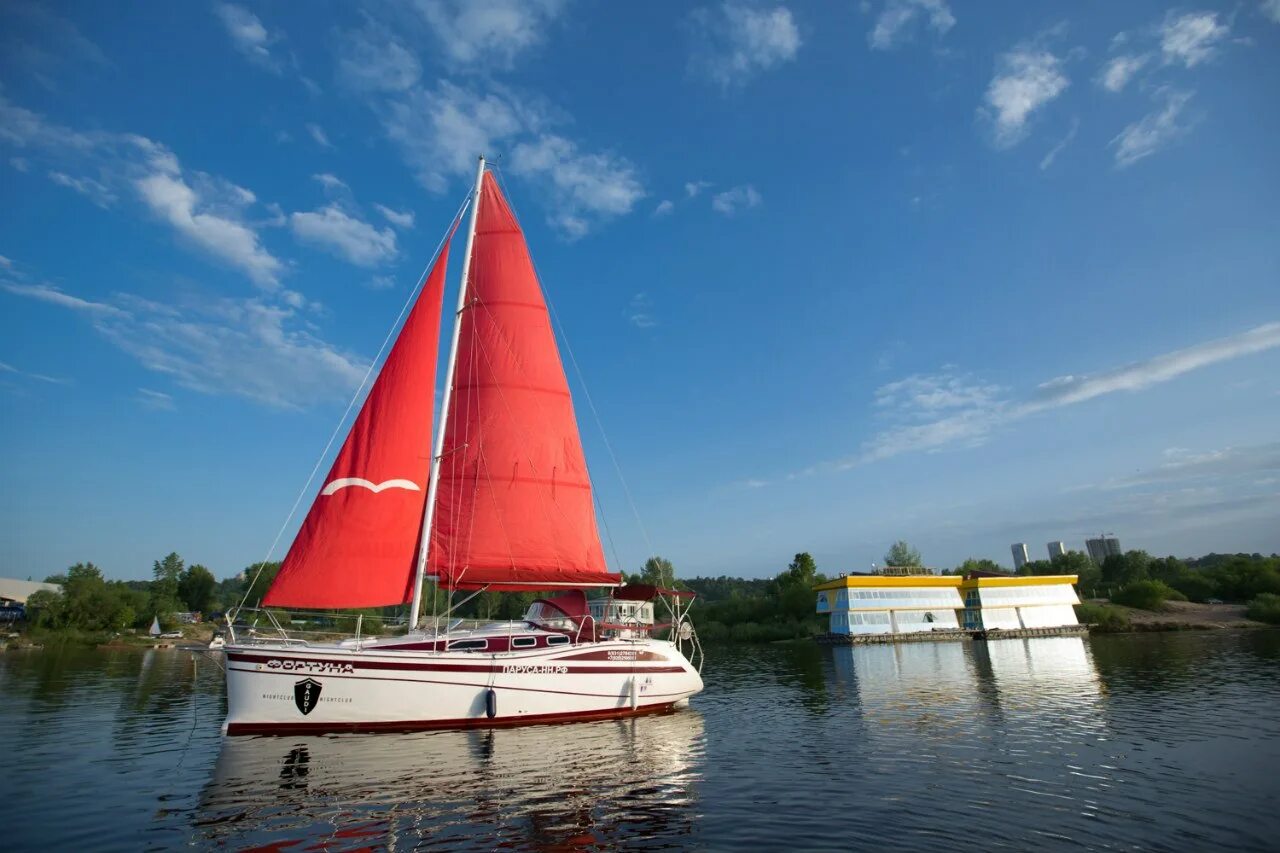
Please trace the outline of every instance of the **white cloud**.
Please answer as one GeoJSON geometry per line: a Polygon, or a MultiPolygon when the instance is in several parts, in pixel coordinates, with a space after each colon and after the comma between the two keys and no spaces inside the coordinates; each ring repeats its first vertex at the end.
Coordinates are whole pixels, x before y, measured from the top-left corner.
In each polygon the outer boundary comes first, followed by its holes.
{"type": "Polygon", "coordinates": [[[106,208],[116,201],[114,194],[102,183],[87,177],[76,178],[56,170],[51,170],[47,175],[54,183],[71,189],[90,199],[97,206],[106,208]]]}
{"type": "Polygon", "coordinates": [[[0,138],[52,159],[60,167],[51,171],[51,180],[95,196],[98,203],[109,203],[123,192],[136,193],[149,210],[181,234],[187,242],[246,273],[259,287],[275,288],[285,265],[262,246],[256,228],[245,220],[245,210],[258,200],[250,190],[207,173],[184,171],[175,154],[161,144],[135,134],[96,131],[84,133],[49,122],[33,112],[11,105],[0,95],[0,138]],[[70,177],[69,168],[79,171],[92,170],[98,177],[94,180],[70,177]]]}
{"type": "Polygon", "coordinates": [[[314,141],[323,148],[330,149],[334,148],[323,128],[314,123],[308,123],[304,126],[314,141]]]}
{"type": "Polygon", "coordinates": [[[762,204],[762,198],[758,191],[751,185],[743,185],[715,194],[712,198],[711,206],[716,212],[726,215],[733,215],[744,210],[754,208],[762,204]]]}
{"type": "Polygon", "coordinates": [[[940,36],[948,32],[956,22],[946,0],[887,0],[873,28],[868,35],[868,41],[873,48],[883,50],[889,49],[909,38],[917,18],[926,18],[928,27],[940,36]]]}
{"type": "Polygon", "coordinates": [[[695,198],[703,191],[711,187],[711,182],[705,181],[694,181],[685,183],[684,188],[688,198],[695,198]]]}
{"type": "Polygon", "coordinates": [[[338,191],[344,193],[349,192],[349,187],[346,183],[336,176],[330,173],[319,173],[312,175],[312,179],[319,183],[327,192],[338,191]]]}
{"type": "Polygon", "coordinates": [[[527,114],[511,99],[496,91],[483,95],[442,80],[435,89],[417,88],[389,105],[384,116],[384,125],[390,138],[400,146],[407,160],[425,187],[434,192],[443,192],[453,177],[473,175],[478,154],[494,152],[499,142],[506,142],[537,121],[527,114]]]}
{"type": "Polygon", "coordinates": [[[383,205],[375,203],[374,208],[389,222],[394,226],[401,229],[413,229],[415,222],[415,215],[412,210],[398,211],[383,205]]]}
{"type": "Polygon", "coordinates": [[[557,135],[545,133],[530,143],[519,143],[513,149],[510,163],[511,173],[529,178],[542,178],[548,181],[557,199],[550,221],[571,237],[579,237],[586,233],[593,223],[629,213],[645,193],[633,165],[624,158],[608,153],[581,153],[574,142],[557,135]]]}
{"type": "Polygon", "coordinates": [[[6,363],[0,362],[0,373],[6,373],[51,384],[60,385],[70,385],[74,383],[69,379],[21,370],[13,366],[6,363]]]}
{"type": "Polygon", "coordinates": [[[1193,93],[1162,89],[1156,93],[1157,100],[1163,100],[1163,106],[1150,113],[1138,121],[1126,126],[1110,143],[1115,149],[1115,160],[1118,168],[1125,168],[1156,152],[1187,131],[1188,125],[1179,121],[1183,112],[1193,93]]]}
{"type": "Polygon", "coordinates": [[[8,269],[12,267],[13,263],[12,260],[4,256],[0,255],[0,268],[8,269]]]}
{"type": "Polygon", "coordinates": [[[1261,0],[1260,5],[1260,10],[1264,16],[1275,23],[1280,24],[1280,0],[1261,0]]]}
{"type": "Polygon", "coordinates": [[[1216,12],[1196,12],[1179,15],[1170,11],[1159,30],[1161,49],[1166,64],[1178,63],[1190,68],[1213,57],[1220,44],[1229,35],[1229,27],[1218,22],[1216,12]]]}
{"type": "Polygon", "coordinates": [[[291,228],[299,239],[317,245],[358,266],[371,267],[393,260],[397,252],[395,232],[390,228],[379,230],[368,223],[349,215],[336,205],[332,204],[316,211],[292,213],[290,217],[291,228]]]}
{"type": "Polygon", "coordinates": [[[269,304],[260,299],[220,299],[192,305],[167,305],[125,294],[114,297],[111,304],[92,302],[46,286],[3,285],[5,290],[68,308],[86,317],[107,340],[136,359],[145,368],[171,377],[181,386],[205,393],[236,395],[278,408],[301,408],[324,402],[345,400],[363,378],[368,365],[363,359],[337,349],[308,330],[310,325],[296,321],[297,306],[269,304]]]}
{"type": "Polygon", "coordinates": [[[278,73],[281,65],[273,58],[269,48],[277,39],[270,34],[257,16],[243,7],[227,3],[219,3],[213,8],[226,29],[236,49],[247,58],[256,64],[278,73]]]}
{"type": "Polygon", "coordinates": [[[387,275],[382,275],[373,277],[367,281],[366,286],[373,290],[388,290],[393,289],[396,285],[394,277],[387,275]]]}
{"type": "Polygon", "coordinates": [[[519,55],[541,44],[545,39],[547,27],[559,17],[566,5],[565,0],[421,0],[417,7],[437,37],[441,47],[453,63],[461,65],[488,64],[508,69],[519,55]]]}
{"type": "Polygon", "coordinates": [[[284,267],[281,261],[263,247],[255,230],[233,216],[229,210],[197,192],[182,176],[173,157],[171,169],[165,161],[152,161],[157,165],[153,172],[135,181],[135,187],[149,208],[193,244],[245,273],[259,286],[270,289],[277,287],[284,267]]]}
{"type": "Polygon", "coordinates": [[[29,170],[29,163],[25,157],[10,157],[9,163],[16,171],[24,173],[29,170]]]}
{"type": "Polygon", "coordinates": [[[1096,374],[1058,377],[1040,384],[1032,394],[1017,398],[995,384],[984,384],[948,369],[933,375],[915,375],[884,386],[876,392],[876,408],[898,422],[870,438],[853,457],[808,468],[804,475],[826,470],[843,470],[910,452],[935,451],[950,447],[980,445],[993,433],[1031,415],[1076,404],[1121,391],[1137,391],[1172,380],[1200,368],[1280,347],[1280,322],[1273,322],[1227,337],[1181,349],[1096,374]]]}
{"type": "Polygon", "coordinates": [[[1026,135],[1026,126],[1031,116],[1064,92],[1069,85],[1069,80],[1062,71],[1062,60],[1047,50],[1031,46],[1023,46],[1001,55],[998,61],[998,71],[989,84],[985,97],[986,103],[994,113],[993,119],[996,145],[1002,148],[1010,147],[1020,141],[1026,135]]]}
{"type": "Polygon", "coordinates": [[[176,407],[172,395],[166,393],[144,388],[137,388],[137,395],[134,400],[145,408],[157,411],[173,411],[176,407]]]}
{"type": "Polygon", "coordinates": [[[1074,140],[1079,128],[1079,122],[1078,118],[1073,118],[1072,122],[1067,134],[1043,157],[1039,165],[1040,170],[1046,170],[1051,167],[1053,163],[1061,152],[1074,140]]]}
{"type": "Polygon", "coordinates": [[[660,217],[670,215],[674,210],[675,205],[670,199],[664,199],[658,203],[653,212],[653,216],[660,217]]]}
{"type": "Polygon", "coordinates": [[[41,301],[61,307],[90,314],[110,315],[121,313],[120,309],[112,305],[86,300],[66,293],[51,285],[43,284],[27,284],[12,282],[2,282],[0,287],[12,294],[41,301]]]}
{"type": "Polygon", "coordinates": [[[757,74],[794,60],[802,43],[799,32],[790,10],[785,5],[772,8],[755,7],[733,0],[727,0],[717,9],[699,9],[694,12],[693,19],[700,32],[701,43],[691,61],[691,66],[724,87],[743,83],[757,74]]]}
{"type": "Polygon", "coordinates": [[[386,28],[371,20],[364,28],[341,33],[338,42],[338,56],[336,72],[339,80],[352,90],[365,92],[397,92],[404,91],[416,85],[421,75],[421,66],[414,54],[386,28]]]}
{"type": "Polygon", "coordinates": [[[1151,58],[1148,54],[1141,55],[1123,55],[1112,58],[1104,66],[1098,77],[1098,83],[1110,92],[1117,93],[1123,90],[1136,73],[1142,69],[1151,58]]]}
{"type": "Polygon", "coordinates": [[[654,315],[652,301],[646,292],[640,292],[635,294],[629,302],[626,314],[629,322],[637,328],[644,329],[652,328],[658,325],[657,319],[654,315]]]}

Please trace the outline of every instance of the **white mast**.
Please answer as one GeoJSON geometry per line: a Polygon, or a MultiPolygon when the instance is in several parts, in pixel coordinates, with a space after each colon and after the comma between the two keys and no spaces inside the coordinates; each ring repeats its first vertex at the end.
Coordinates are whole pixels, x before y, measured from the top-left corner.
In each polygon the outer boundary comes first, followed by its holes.
{"type": "Polygon", "coordinates": [[[441,403],[438,426],[431,460],[429,482],[408,626],[410,631],[417,627],[420,619],[421,597],[425,579],[427,555],[433,523],[446,424],[454,385],[454,373],[463,311],[466,305],[467,286],[471,264],[485,165],[485,157],[479,156],[475,187],[472,195],[470,217],[453,330],[446,370],[447,379],[441,403]]]}

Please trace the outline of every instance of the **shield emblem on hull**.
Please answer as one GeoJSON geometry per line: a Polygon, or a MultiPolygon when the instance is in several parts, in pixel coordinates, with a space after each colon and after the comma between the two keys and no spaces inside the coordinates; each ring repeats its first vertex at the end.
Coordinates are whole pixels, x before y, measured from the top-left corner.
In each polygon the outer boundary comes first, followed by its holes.
{"type": "Polygon", "coordinates": [[[295,704],[303,715],[308,715],[317,704],[322,691],[322,683],[310,678],[295,682],[294,689],[295,704]]]}

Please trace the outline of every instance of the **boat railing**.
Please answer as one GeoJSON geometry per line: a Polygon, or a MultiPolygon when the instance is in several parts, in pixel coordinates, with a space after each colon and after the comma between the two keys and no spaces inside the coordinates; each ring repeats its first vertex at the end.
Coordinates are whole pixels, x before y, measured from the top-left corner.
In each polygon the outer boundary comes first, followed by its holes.
{"type": "Polygon", "coordinates": [[[233,642],[265,642],[302,646],[323,642],[350,642],[359,648],[371,639],[398,636],[407,633],[407,624],[404,618],[338,611],[289,611],[272,608],[242,608],[227,614],[227,632],[233,642]]]}

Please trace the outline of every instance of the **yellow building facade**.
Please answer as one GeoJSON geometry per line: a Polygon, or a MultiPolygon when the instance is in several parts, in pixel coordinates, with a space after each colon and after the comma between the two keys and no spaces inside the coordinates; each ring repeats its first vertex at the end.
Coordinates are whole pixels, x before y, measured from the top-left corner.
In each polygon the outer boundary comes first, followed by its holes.
{"type": "Polygon", "coordinates": [[[1080,602],[1074,590],[1075,576],[962,577],[926,574],[912,575],[871,575],[847,575],[816,587],[816,612],[830,616],[830,634],[896,634],[960,630],[975,631],[1062,627],[1079,625],[1072,605],[1080,602]]]}

